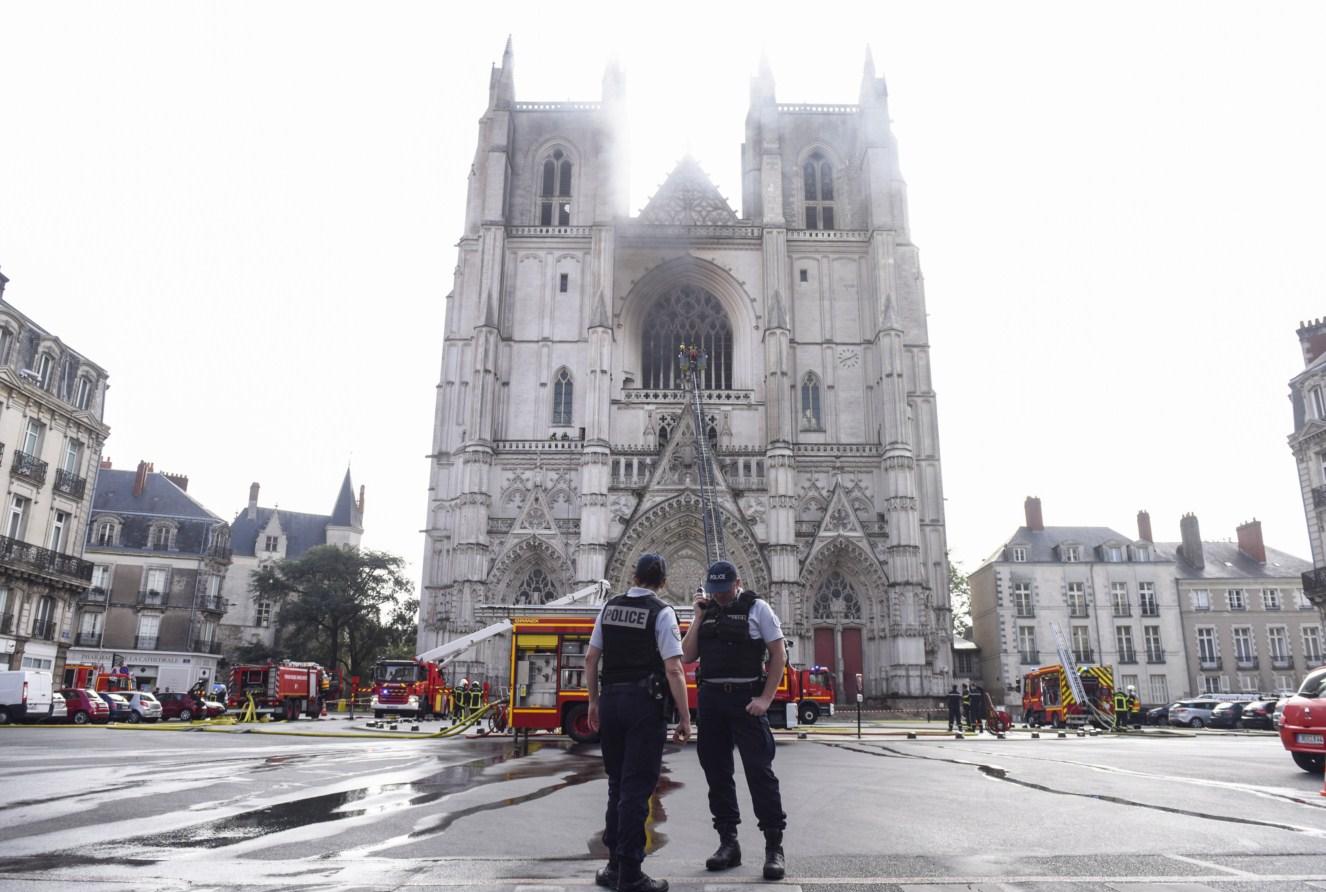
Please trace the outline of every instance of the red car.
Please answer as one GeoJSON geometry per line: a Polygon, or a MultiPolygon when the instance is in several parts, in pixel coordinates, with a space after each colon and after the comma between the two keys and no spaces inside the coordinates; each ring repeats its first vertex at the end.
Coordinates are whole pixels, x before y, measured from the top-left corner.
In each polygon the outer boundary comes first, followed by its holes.
{"type": "Polygon", "coordinates": [[[110,722],[110,708],[95,691],[76,688],[67,688],[60,691],[66,701],[67,719],[77,724],[86,724],[90,722],[104,724],[110,722]]]}
{"type": "Polygon", "coordinates": [[[155,695],[162,708],[162,720],[175,719],[186,721],[202,718],[209,718],[224,712],[224,706],[200,700],[190,693],[184,692],[160,692],[155,695]]]}
{"type": "Polygon", "coordinates": [[[1282,743],[1299,767],[1308,772],[1321,773],[1326,762],[1326,666],[1309,672],[1297,693],[1285,704],[1280,730],[1282,743]]]}

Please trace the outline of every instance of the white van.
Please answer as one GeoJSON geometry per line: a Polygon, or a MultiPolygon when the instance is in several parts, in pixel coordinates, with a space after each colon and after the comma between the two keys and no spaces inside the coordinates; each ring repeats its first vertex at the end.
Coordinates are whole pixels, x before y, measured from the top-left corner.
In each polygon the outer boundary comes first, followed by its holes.
{"type": "Polygon", "coordinates": [[[48,718],[52,710],[52,676],[50,672],[31,670],[0,671],[0,724],[23,721],[35,722],[48,718]]]}

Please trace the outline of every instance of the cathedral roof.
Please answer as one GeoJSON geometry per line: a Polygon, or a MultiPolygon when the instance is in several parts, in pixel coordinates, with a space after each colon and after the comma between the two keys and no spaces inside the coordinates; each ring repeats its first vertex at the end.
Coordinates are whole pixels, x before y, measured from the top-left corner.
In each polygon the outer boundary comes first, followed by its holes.
{"type": "Polygon", "coordinates": [[[692,157],[686,155],[677,165],[637,218],[639,222],[668,225],[733,225],[738,223],[738,217],[710,179],[692,157]]]}

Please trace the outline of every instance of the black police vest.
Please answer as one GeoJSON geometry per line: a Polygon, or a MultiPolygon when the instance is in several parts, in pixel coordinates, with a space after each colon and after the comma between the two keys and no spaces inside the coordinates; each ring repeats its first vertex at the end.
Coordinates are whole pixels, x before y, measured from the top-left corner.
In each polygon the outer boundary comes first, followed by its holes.
{"type": "Polygon", "coordinates": [[[655,631],[658,614],[669,606],[653,594],[648,596],[634,597],[620,595],[609,600],[601,612],[601,628],[603,639],[602,678],[605,684],[640,681],[652,674],[662,675],[664,671],[662,658],[657,645],[655,631]]]}
{"type": "Polygon", "coordinates": [[[715,603],[704,611],[699,633],[699,654],[701,675],[705,679],[741,678],[758,678],[763,675],[763,667],[766,645],[761,639],[751,639],[749,632],[749,612],[757,599],[753,592],[745,592],[725,608],[715,603]]]}

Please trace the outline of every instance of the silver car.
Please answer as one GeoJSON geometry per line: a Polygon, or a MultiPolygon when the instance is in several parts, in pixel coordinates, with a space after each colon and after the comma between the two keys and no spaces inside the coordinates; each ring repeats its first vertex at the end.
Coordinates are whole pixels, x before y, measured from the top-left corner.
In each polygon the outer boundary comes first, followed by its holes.
{"type": "Polygon", "coordinates": [[[1178,702],[1171,707],[1168,718],[1169,724],[1179,726],[1186,726],[1194,728],[1202,728],[1209,724],[1212,712],[1220,701],[1215,699],[1191,699],[1178,702]]]}
{"type": "Polygon", "coordinates": [[[151,693],[140,691],[130,692],[126,691],[121,694],[129,701],[130,711],[129,723],[150,722],[155,722],[160,720],[162,716],[162,705],[151,693]]]}

